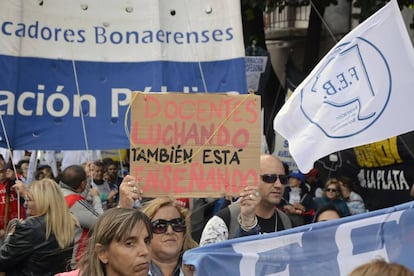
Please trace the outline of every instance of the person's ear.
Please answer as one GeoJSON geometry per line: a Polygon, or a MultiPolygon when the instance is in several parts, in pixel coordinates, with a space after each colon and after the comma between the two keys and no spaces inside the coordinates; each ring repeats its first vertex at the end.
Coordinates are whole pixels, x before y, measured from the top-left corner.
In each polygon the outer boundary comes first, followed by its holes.
{"type": "Polygon", "coordinates": [[[95,246],[95,252],[96,252],[99,259],[103,264],[107,264],[108,263],[108,259],[107,252],[102,244],[98,243],[95,246]]]}
{"type": "Polygon", "coordinates": [[[83,183],[81,184],[83,189],[85,189],[88,183],[87,179],[85,179],[81,182],[83,183]]]}

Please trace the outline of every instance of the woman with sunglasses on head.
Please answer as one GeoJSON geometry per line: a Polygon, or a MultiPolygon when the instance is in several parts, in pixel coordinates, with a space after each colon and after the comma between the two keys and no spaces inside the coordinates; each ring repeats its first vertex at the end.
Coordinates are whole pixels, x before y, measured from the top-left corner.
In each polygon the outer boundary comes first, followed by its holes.
{"type": "Polygon", "coordinates": [[[151,275],[156,276],[176,276],[180,275],[181,269],[181,260],[183,253],[187,250],[198,246],[196,242],[192,239],[190,227],[188,210],[180,206],[175,199],[168,197],[159,197],[147,202],[142,207],[142,211],[151,219],[153,238],[151,244],[151,275]]]}
{"type": "Polygon", "coordinates": [[[343,217],[351,215],[345,200],[342,199],[342,195],[340,187],[340,184],[338,180],[334,178],[330,178],[332,179],[328,179],[324,186],[324,190],[323,195],[321,198],[317,198],[315,199],[315,203],[317,207],[317,211],[326,205],[331,204],[335,206],[341,213],[343,217]]]}

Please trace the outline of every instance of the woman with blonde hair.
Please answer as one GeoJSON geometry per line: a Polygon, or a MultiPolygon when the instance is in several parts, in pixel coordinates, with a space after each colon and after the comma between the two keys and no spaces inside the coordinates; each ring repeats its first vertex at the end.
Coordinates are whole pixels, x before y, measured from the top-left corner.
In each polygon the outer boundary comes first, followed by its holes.
{"type": "Polygon", "coordinates": [[[74,235],[77,221],[70,213],[58,184],[52,179],[45,178],[41,180],[32,182],[29,187],[29,190],[25,190],[22,182],[13,186],[20,191],[25,200],[28,218],[15,224],[14,231],[7,236],[0,248],[0,271],[5,271],[7,275],[52,275],[59,272],[67,271],[72,256],[74,235]]]}
{"type": "Polygon", "coordinates": [[[188,209],[181,207],[174,198],[168,197],[159,197],[145,203],[142,207],[142,211],[151,219],[153,238],[151,245],[151,259],[152,259],[150,271],[152,276],[173,276],[180,275],[182,256],[185,251],[199,245],[192,239],[190,225],[188,209]]]}
{"type": "Polygon", "coordinates": [[[342,216],[342,217],[349,216],[350,212],[347,205],[345,200],[343,200],[343,198],[341,190],[339,181],[335,178],[330,178],[332,179],[328,179],[326,183],[325,183],[323,195],[321,198],[317,198],[315,199],[315,203],[317,207],[317,212],[322,208],[327,205],[330,204],[334,205],[340,212],[342,216]]]}

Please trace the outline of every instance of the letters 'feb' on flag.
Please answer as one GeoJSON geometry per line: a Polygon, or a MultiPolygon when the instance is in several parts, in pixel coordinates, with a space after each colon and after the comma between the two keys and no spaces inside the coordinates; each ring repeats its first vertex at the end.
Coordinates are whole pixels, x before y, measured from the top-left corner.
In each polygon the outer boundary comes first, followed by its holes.
{"type": "Polygon", "coordinates": [[[306,172],[310,170],[316,160],[331,153],[344,149],[377,141],[408,132],[414,129],[414,121],[410,119],[414,116],[413,104],[414,100],[414,52],[396,0],[393,0],[353,30],[334,46],[298,87],[279,112],[274,121],[274,127],[276,131],[287,139],[289,143],[289,150],[301,171],[306,172]]]}

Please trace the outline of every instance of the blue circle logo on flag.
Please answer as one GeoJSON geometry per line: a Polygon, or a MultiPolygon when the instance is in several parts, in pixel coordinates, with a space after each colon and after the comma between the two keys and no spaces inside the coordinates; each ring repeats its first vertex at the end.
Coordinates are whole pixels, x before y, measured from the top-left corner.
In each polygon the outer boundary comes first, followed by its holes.
{"type": "Polygon", "coordinates": [[[385,109],[390,98],[392,82],[390,69],[385,58],[378,48],[366,39],[358,37],[351,41],[337,46],[324,60],[318,71],[304,85],[301,91],[301,109],[306,118],[321,129],[330,138],[343,138],[355,135],[362,132],[371,126],[381,115],[385,109]]]}

